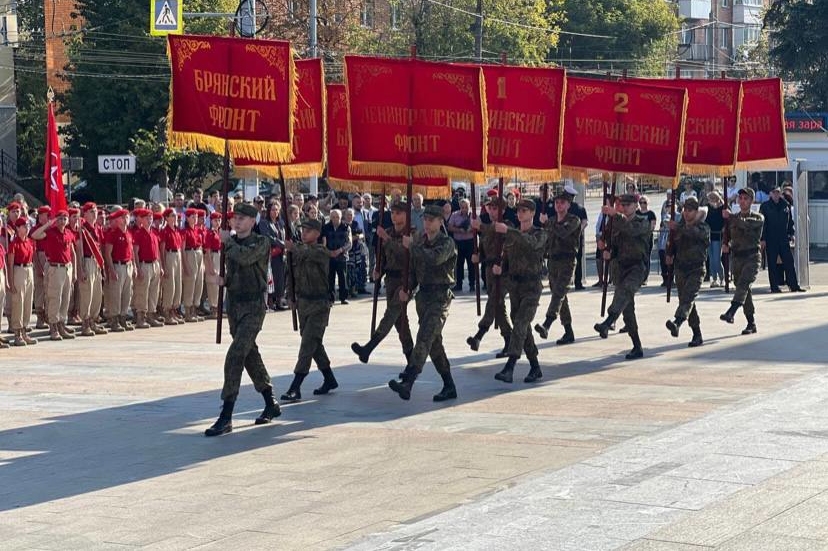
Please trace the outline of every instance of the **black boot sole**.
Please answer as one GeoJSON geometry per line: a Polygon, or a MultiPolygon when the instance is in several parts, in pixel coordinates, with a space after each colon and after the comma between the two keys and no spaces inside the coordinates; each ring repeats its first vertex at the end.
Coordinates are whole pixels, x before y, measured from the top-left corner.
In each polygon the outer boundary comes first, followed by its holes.
{"type": "Polygon", "coordinates": [[[494,377],[495,379],[509,384],[513,383],[513,377],[512,373],[509,373],[497,372],[494,377]]]}
{"type": "Polygon", "coordinates": [[[410,400],[410,390],[406,388],[402,382],[396,380],[392,380],[388,382],[389,388],[393,391],[398,394],[401,399],[406,400],[410,400]]]}
{"type": "Polygon", "coordinates": [[[293,403],[295,403],[301,401],[301,395],[288,394],[284,394],[280,396],[280,400],[284,402],[293,403]]]}
{"type": "Polygon", "coordinates": [[[524,378],[524,383],[533,383],[537,382],[542,379],[543,375],[542,372],[538,371],[535,375],[531,373],[524,378]]]}
{"type": "Polygon", "coordinates": [[[361,363],[367,364],[370,358],[370,354],[366,354],[362,351],[362,347],[355,342],[351,346],[352,351],[357,355],[361,363]]]}
{"type": "Polygon", "coordinates": [[[548,337],[548,331],[544,326],[540,324],[535,324],[534,329],[542,339],[546,340],[548,337]]]}
{"type": "Polygon", "coordinates": [[[574,336],[564,336],[556,341],[557,346],[558,345],[564,345],[571,344],[575,342],[575,340],[574,336]]]}
{"type": "Polygon", "coordinates": [[[218,436],[230,433],[233,429],[232,424],[228,424],[221,428],[220,430],[216,430],[212,427],[205,430],[205,437],[211,437],[218,436]]]}
{"type": "Polygon", "coordinates": [[[734,324],[734,317],[726,314],[722,314],[721,316],[720,314],[720,320],[724,321],[730,324],[734,324]]]}
{"type": "Polygon", "coordinates": [[[643,358],[644,354],[643,355],[643,350],[637,349],[638,350],[635,349],[625,355],[625,359],[628,360],[633,360],[643,358]]]}
{"type": "Polygon", "coordinates": [[[441,402],[457,398],[456,390],[452,390],[447,392],[443,391],[433,396],[433,402],[441,402]]]}
{"type": "Polygon", "coordinates": [[[749,335],[754,334],[758,331],[757,330],[755,326],[751,327],[748,327],[744,329],[741,333],[743,335],[749,335]]]}
{"type": "Polygon", "coordinates": [[[281,409],[277,407],[273,413],[269,416],[266,411],[261,415],[255,419],[254,424],[257,425],[269,424],[273,420],[281,415],[281,409]]]}
{"type": "Polygon", "coordinates": [[[477,351],[479,350],[480,342],[479,340],[472,337],[468,337],[466,341],[472,351],[477,351]]]}
{"type": "Polygon", "coordinates": [[[607,339],[608,337],[608,332],[609,334],[608,328],[607,328],[601,324],[594,324],[594,329],[599,335],[602,339],[607,339]]]}
{"type": "Polygon", "coordinates": [[[325,383],[319,388],[313,390],[313,395],[324,395],[328,394],[330,390],[334,390],[340,385],[336,382],[329,384],[325,383]]]}
{"type": "Polygon", "coordinates": [[[679,328],[672,320],[668,320],[665,325],[666,325],[666,327],[670,332],[673,337],[678,337],[679,335],[679,328]]]}
{"type": "Polygon", "coordinates": [[[703,341],[702,339],[694,340],[696,339],[692,340],[688,343],[688,347],[695,348],[703,345],[703,341]]]}

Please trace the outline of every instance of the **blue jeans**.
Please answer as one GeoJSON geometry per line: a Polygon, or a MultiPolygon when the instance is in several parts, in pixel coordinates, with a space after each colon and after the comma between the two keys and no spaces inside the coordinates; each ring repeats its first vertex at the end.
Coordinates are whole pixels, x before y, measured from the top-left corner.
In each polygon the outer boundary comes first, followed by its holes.
{"type": "Polygon", "coordinates": [[[710,268],[710,278],[722,281],[724,280],[722,263],[721,258],[721,253],[722,245],[721,241],[711,241],[709,246],[708,253],[710,268]]]}

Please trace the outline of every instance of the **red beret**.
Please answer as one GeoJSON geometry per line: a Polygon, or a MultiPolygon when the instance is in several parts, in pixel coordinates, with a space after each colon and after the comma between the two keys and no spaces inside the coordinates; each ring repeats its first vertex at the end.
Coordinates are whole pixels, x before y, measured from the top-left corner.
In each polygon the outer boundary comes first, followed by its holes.
{"type": "Polygon", "coordinates": [[[67,211],[68,210],[62,209],[60,210],[58,210],[55,215],[56,218],[59,217],[63,216],[68,217],[69,215],[67,211]]]}
{"type": "Polygon", "coordinates": [[[51,211],[51,207],[47,205],[46,206],[42,206],[37,209],[37,213],[40,214],[49,214],[51,211]]]}
{"type": "Polygon", "coordinates": [[[125,209],[122,208],[110,213],[109,216],[110,220],[113,220],[127,215],[129,211],[125,209]]]}
{"type": "Polygon", "coordinates": [[[93,202],[86,202],[81,208],[81,212],[85,213],[91,210],[95,210],[97,209],[97,205],[93,202]]]}
{"type": "Polygon", "coordinates": [[[489,189],[487,192],[487,196],[490,197],[497,197],[498,195],[498,190],[493,188],[494,189],[489,189]]]}
{"type": "Polygon", "coordinates": [[[216,219],[220,219],[222,218],[222,214],[219,212],[214,212],[210,214],[210,219],[212,220],[216,219]]]}
{"type": "Polygon", "coordinates": [[[136,217],[145,217],[152,216],[152,211],[148,209],[144,208],[138,208],[133,210],[132,214],[136,217]]]}
{"type": "Polygon", "coordinates": [[[15,209],[20,210],[22,209],[21,205],[17,202],[12,202],[8,204],[7,209],[8,211],[15,210],[15,209]]]}
{"type": "Polygon", "coordinates": [[[176,214],[176,211],[172,208],[166,208],[163,212],[163,217],[165,218],[176,214]]]}
{"type": "Polygon", "coordinates": [[[156,212],[152,214],[153,221],[154,220],[162,220],[163,218],[162,213],[158,212],[156,212]]]}
{"type": "Polygon", "coordinates": [[[76,215],[80,214],[80,209],[76,208],[69,208],[68,211],[69,215],[76,215]]]}
{"type": "Polygon", "coordinates": [[[187,208],[185,212],[185,215],[189,217],[190,216],[198,216],[199,212],[203,212],[198,209],[192,208],[187,208]]]}
{"type": "Polygon", "coordinates": [[[14,223],[15,227],[27,226],[28,222],[27,218],[23,217],[19,217],[14,223]]]}

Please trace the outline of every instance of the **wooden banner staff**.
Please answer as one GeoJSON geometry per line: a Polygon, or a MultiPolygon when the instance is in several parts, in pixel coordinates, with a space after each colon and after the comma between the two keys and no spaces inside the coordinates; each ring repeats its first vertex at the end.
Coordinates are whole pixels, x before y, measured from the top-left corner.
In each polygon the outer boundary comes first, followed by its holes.
{"type": "MultiPolygon", "coordinates": [[[[413,168],[409,165],[407,169],[406,196],[406,221],[403,236],[411,236],[411,200],[413,193],[413,168]]],[[[409,293],[410,265],[411,257],[410,248],[404,248],[404,260],[402,272],[402,289],[405,293],[409,293]]],[[[401,323],[408,325],[407,310],[408,301],[402,305],[400,316],[401,323]]],[[[410,59],[414,60],[417,56],[417,49],[416,45],[410,45],[410,59]]],[[[413,98],[413,88],[411,91],[413,98]]]]}
{"type": "MultiPolygon", "coordinates": [[[[601,305],[601,317],[605,317],[608,287],[608,282],[610,274],[610,266],[611,260],[603,259],[603,283],[601,305]]],[[[602,220],[601,235],[605,245],[604,250],[610,250],[610,243],[612,231],[612,218],[608,219],[605,215],[602,220]]],[[[616,188],[616,174],[613,172],[610,193],[608,196],[607,192],[609,184],[606,182],[603,183],[604,195],[604,205],[614,205],[616,188]]]]}
{"type": "MultiPolygon", "coordinates": [[[[729,251],[721,253],[721,260],[724,273],[725,290],[726,294],[730,292],[730,284],[731,280],[730,273],[730,255],[729,251]]],[[[720,237],[722,248],[729,242],[729,219],[725,219],[720,237]]],[[[730,210],[728,189],[728,177],[724,177],[724,192],[724,210],[730,210]]]]}
{"type": "MultiPolygon", "coordinates": [[[[479,261],[479,236],[477,231],[473,229],[473,254],[478,257],[478,263],[473,263],[475,287],[476,303],[476,307],[477,317],[481,316],[480,276],[479,261]]],[[[478,219],[477,210],[476,189],[475,184],[472,180],[470,183],[472,219],[476,220],[478,219]]]]}
{"type": "MultiPolygon", "coordinates": [[[[383,247],[382,240],[375,231],[374,237],[375,241],[375,270],[378,274],[378,279],[374,281],[372,310],[371,321],[371,332],[370,337],[371,339],[376,331],[376,324],[379,294],[384,270],[383,263],[383,247]]],[[[378,213],[378,217],[377,230],[383,226],[383,221],[386,205],[385,186],[383,184],[378,213]]]]}
{"type": "MultiPolygon", "coordinates": [[[[280,164],[278,179],[281,191],[282,212],[285,228],[285,240],[296,241],[292,226],[288,214],[287,189],[281,166],[280,164]]],[[[293,330],[298,332],[298,317],[296,309],[296,285],[295,272],[293,262],[293,252],[287,251],[285,256],[287,261],[290,279],[291,279],[291,296],[289,296],[293,330]]]]}
{"type": "MultiPolygon", "coordinates": [[[[504,188],[504,177],[501,176],[498,181],[498,199],[499,197],[497,219],[493,223],[503,222],[504,212],[504,200],[503,196],[504,188]]],[[[495,242],[497,246],[495,251],[492,252],[497,265],[502,265],[503,254],[504,250],[504,239],[502,234],[496,234],[495,242]]],[[[501,283],[502,275],[498,275],[494,277],[494,304],[497,305],[499,303],[501,295],[501,283]]],[[[495,329],[499,329],[498,317],[495,315],[495,329]]],[[[490,281],[488,284],[492,284],[490,281]]]]}
{"type": "MultiPolygon", "coordinates": [[[[673,263],[668,265],[668,273],[666,295],[666,302],[669,303],[671,299],[672,288],[674,279],[675,233],[671,227],[668,234],[668,240],[666,250],[666,256],[673,257],[673,263]]],[[[674,222],[676,211],[676,199],[675,195],[678,190],[674,189],[671,196],[670,223],[674,222]]]]}
{"type": "MultiPolygon", "coordinates": [[[[223,315],[224,311],[224,286],[223,279],[225,276],[225,246],[220,247],[219,270],[219,276],[221,283],[218,288],[216,338],[216,344],[221,344],[223,315]]],[[[229,142],[225,138],[225,148],[223,164],[222,203],[222,215],[221,228],[224,232],[228,230],[228,207],[230,158],[229,151],[229,142]]]]}

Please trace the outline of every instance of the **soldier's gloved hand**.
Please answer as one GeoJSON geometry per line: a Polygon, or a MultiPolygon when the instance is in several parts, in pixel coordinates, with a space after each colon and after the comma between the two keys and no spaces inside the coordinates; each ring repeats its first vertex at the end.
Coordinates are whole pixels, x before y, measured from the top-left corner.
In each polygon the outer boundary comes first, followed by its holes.
{"type": "Polygon", "coordinates": [[[603,258],[606,262],[607,261],[611,260],[611,253],[610,251],[605,249],[603,252],[603,258]]]}
{"type": "Polygon", "coordinates": [[[375,269],[372,273],[372,281],[377,282],[380,280],[380,273],[376,270],[375,269]]]}
{"type": "Polygon", "coordinates": [[[539,220],[542,224],[546,224],[547,223],[549,218],[546,213],[541,213],[539,219],[539,220]]]}
{"type": "Polygon", "coordinates": [[[411,249],[410,248],[412,241],[412,237],[408,235],[404,235],[402,238],[402,242],[403,246],[407,249],[411,249]]]}
{"type": "Polygon", "coordinates": [[[471,259],[472,263],[477,264],[479,264],[479,255],[477,254],[472,254],[471,259]]]}
{"type": "Polygon", "coordinates": [[[508,229],[507,225],[505,223],[501,222],[497,222],[496,224],[495,222],[495,229],[496,233],[503,234],[507,233],[508,229]]]}
{"type": "Polygon", "coordinates": [[[492,267],[492,273],[495,275],[502,275],[502,269],[501,265],[495,263],[492,267]]]}
{"type": "Polygon", "coordinates": [[[605,243],[602,239],[598,239],[597,242],[597,247],[599,250],[603,250],[606,248],[606,244],[605,243]]]}
{"type": "Polygon", "coordinates": [[[398,295],[399,300],[404,303],[409,301],[409,294],[406,290],[400,289],[398,295]]]}
{"type": "Polygon", "coordinates": [[[390,237],[386,230],[382,227],[381,226],[377,228],[377,234],[380,238],[382,241],[386,241],[390,239],[390,237]]]}
{"type": "Polygon", "coordinates": [[[472,229],[477,230],[479,230],[481,226],[481,221],[477,218],[473,219],[472,218],[471,225],[472,229]]]}

